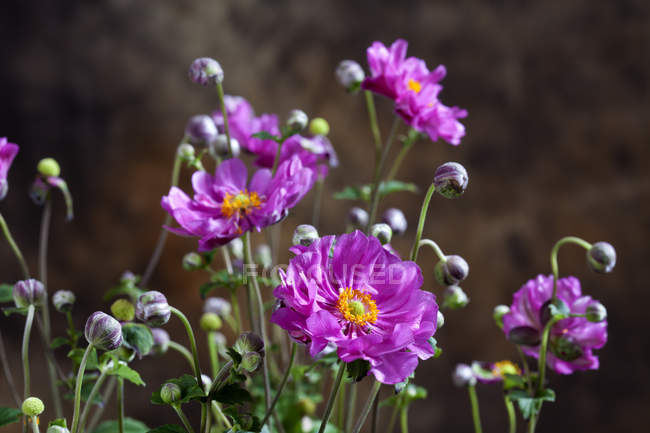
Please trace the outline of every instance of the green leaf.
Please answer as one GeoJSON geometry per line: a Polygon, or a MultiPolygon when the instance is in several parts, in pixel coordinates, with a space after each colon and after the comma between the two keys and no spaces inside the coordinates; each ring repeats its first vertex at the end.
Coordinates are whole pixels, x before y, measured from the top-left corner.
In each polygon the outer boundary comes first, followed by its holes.
{"type": "Polygon", "coordinates": [[[127,364],[119,363],[117,367],[107,373],[111,375],[116,375],[128,380],[136,385],[141,386],[145,386],[145,383],[137,371],[131,368],[127,364]]]}
{"type": "MultiPolygon", "coordinates": [[[[146,425],[140,421],[128,417],[124,419],[124,433],[146,433],[150,431],[146,425]]],[[[103,421],[98,427],[94,429],[92,433],[115,433],[119,431],[118,422],[117,420],[103,421]]]]}
{"type": "Polygon", "coordinates": [[[252,134],[251,136],[257,138],[264,140],[272,140],[277,142],[280,138],[273,135],[268,132],[264,131],[260,131],[260,132],[252,134]]]}
{"type": "Polygon", "coordinates": [[[532,397],[526,391],[517,389],[509,392],[507,395],[510,400],[517,402],[524,419],[529,419],[533,414],[537,414],[543,402],[546,401],[555,402],[555,392],[550,389],[545,389],[540,396],[532,397]]]}
{"type": "MultiPolygon", "coordinates": [[[[87,359],[86,370],[94,370],[98,368],[98,360],[97,353],[95,348],[92,348],[90,354],[87,359]]],[[[80,364],[86,349],[84,348],[79,348],[71,350],[66,356],[71,359],[78,365],[80,364]]]]}
{"type": "Polygon", "coordinates": [[[141,358],[149,353],[153,347],[154,343],[152,332],[146,325],[134,323],[124,323],[122,327],[123,345],[128,348],[134,350],[138,355],[141,358]]]}
{"type": "Polygon", "coordinates": [[[515,374],[508,374],[504,374],[503,383],[505,390],[516,389],[525,387],[525,380],[522,376],[515,374]]]}
{"type": "MultiPolygon", "coordinates": [[[[167,380],[165,383],[173,383],[179,386],[181,390],[181,398],[178,403],[186,403],[192,400],[197,400],[203,398],[205,394],[202,388],[198,385],[195,377],[187,374],[179,378],[167,380]]],[[[151,402],[154,404],[164,405],[165,404],[160,397],[160,392],[159,390],[152,393],[151,402]]]]}
{"type": "Polygon", "coordinates": [[[51,348],[54,349],[64,346],[69,344],[69,340],[67,338],[63,337],[57,337],[52,340],[51,344],[51,348]]]}
{"type": "Polygon", "coordinates": [[[228,384],[223,386],[216,392],[210,395],[210,399],[211,398],[222,403],[229,404],[243,404],[241,403],[252,401],[252,397],[248,391],[242,388],[237,384],[228,384]]]}
{"type": "Polygon", "coordinates": [[[18,421],[22,415],[22,411],[14,408],[0,407],[0,426],[7,425],[18,421]]]}
{"type": "Polygon", "coordinates": [[[186,433],[186,431],[184,427],[178,425],[172,424],[167,424],[158,427],[152,430],[149,430],[148,433],[186,433]]]}
{"type": "Polygon", "coordinates": [[[353,381],[358,382],[367,376],[369,371],[371,367],[369,362],[365,360],[361,359],[357,359],[357,360],[347,363],[346,366],[348,377],[350,377],[353,381]]]}
{"type": "Polygon", "coordinates": [[[0,303],[10,303],[14,301],[13,298],[12,292],[13,290],[13,286],[8,284],[0,284],[0,303]]]}
{"type": "Polygon", "coordinates": [[[48,428],[52,426],[58,426],[62,427],[67,428],[67,422],[65,418],[56,418],[58,419],[51,420],[48,424],[48,428]]]}
{"type": "MultiPolygon", "coordinates": [[[[371,198],[372,190],[371,185],[364,185],[360,187],[356,186],[347,186],[341,191],[334,194],[334,199],[359,200],[369,202],[371,198]]],[[[389,194],[396,192],[408,192],[417,193],[418,189],[417,185],[400,181],[393,180],[380,183],[379,190],[379,197],[382,198],[389,194]]]]}
{"type": "Polygon", "coordinates": [[[109,301],[119,296],[126,295],[135,300],[141,295],[144,291],[135,286],[131,282],[117,286],[116,286],[108,290],[104,295],[103,300],[105,301],[109,301]]]}
{"type": "Polygon", "coordinates": [[[13,314],[20,314],[24,316],[26,316],[28,311],[28,307],[7,307],[2,309],[5,315],[9,316],[13,314]]]}

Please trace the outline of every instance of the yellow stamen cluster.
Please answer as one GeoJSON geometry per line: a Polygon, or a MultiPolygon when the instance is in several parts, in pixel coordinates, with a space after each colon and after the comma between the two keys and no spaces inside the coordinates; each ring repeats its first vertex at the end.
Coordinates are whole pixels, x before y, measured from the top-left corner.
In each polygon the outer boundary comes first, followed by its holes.
{"type": "Polygon", "coordinates": [[[522,374],[521,369],[517,365],[512,362],[508,360],[503,361],[495,362],[492,372],[495,376],[498,376],[504,378],[505,374],[520,375],[522,374]]]}
{"type": "Polygon", "coordinates": [[[237,213],[248,215],[252,210],[261,206],[261,200],[257,192],[253,192],[249,193],[246,189],[235,195],[227,193],[224,199],[221,209],[222,214],[226,217],[230,217],[237,213]]]}
{"type": "Polygon", "coordinates": [[[414,91],[415,93],[419,93],[421,90],[422,86],[420,82],[411,78],[409,80],[407,85],[408,89],[414,91]]]}
{"type": "Polygon", "coordinates": [[[364,326],[370,323],[375,323],[379,312],[375,302],[370,295],[350,288],[347,288],[340,291],[339,297],[337,301],[336,306],[346,320],[359,326],[364,326]]]}

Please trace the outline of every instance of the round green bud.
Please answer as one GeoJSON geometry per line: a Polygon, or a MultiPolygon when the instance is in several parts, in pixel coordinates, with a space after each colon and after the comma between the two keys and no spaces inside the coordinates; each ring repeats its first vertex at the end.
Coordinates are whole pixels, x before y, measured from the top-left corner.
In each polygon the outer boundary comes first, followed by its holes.
{"type": "Polygon", "coordinates": [[[50,425],[47,430],[46,433],[70,433],[70,430],[65,427],[57,425],[50,425]]]}
{"type": "Polygon", "coordinates": [[[506,305],[498,305],[494,308],[493,313],[493,318],[498,326],[501,330],[503,327],[503,317],[510,312],[510,307],[506,305]]]}
{"type": "Polygon", "coordinates": [[[317,230],[314,226],[306,224],[301,224],[295,229],[292,240],[293,245],[297,245],[308,246],[316,240],[320,238],[317,230]]]}
{"type": "Polygon", "coordinates": [[[193,271],[202,269],[205,265],[204,259],[201,255],[195,252],[190,252],[185,255],[182,260],[182,267],[187,271],[193,271]]]}
{"type": "Polygon", "coordinates": [[[26,415],[30,417],[34,417],[39,415],[43,412],[45,408],[43,402],[39,398],[35,397],[30,397],[23,401],[22,408],[22,412],[26,415]]]}
{"type": "Polygon", "coordinates": [[[606,320],[607,316],[607,311],[604,305],[596,301],[592,301],[587,307],[585,313],[586,317],[588,321],[594,323],[598,323],[606,320]]]}
{"type": "Polygon", "coordinates": [[[177,156],[184,161],[186,161],[190,162],[194,160],[195,156],[195,149],[191,144],[187,143],[183,143],[178,147],[177,152],[177,156]]]}
{"type": "Polygon", "coordinates": [[[217,314],[213,313],[204,313],[201,317],[200,321],[200,325],[202,329],[206,332],[216,331],[222,328],[222,320],[217,314]]]}
{"type": "Polygon", "coordinates": [[[52,298],[52,302],[56,310],[63,313],[66,313],[71,311],[76,299],[76,298],[73,292],[65,290],[60,290],[55,292],[52,298]]]}
{"type": "Polygon", "coordinates": [[[594,243],[592,246],[587,252],[586,256],[588,265],[594,272],[601,273],[609,273],[614,269],[616,262],[616,251],[612,245],[606,242],[601,242],[594,243]]]}
{"type": "Polygon", "coordinates": [[[316,409],[316,405],[312,399],[305,397],[301,398],[298,402],[298,407],[303,415],[312,415],[315,413],[316,409]]]}
{"type": "Polygon", "coordinates": [[[329,134],[330,128],[328,122],[323,118],[318,117],[312,119],[309,125],[309,132],[314,135],[321,135],[325,136],[329,134]]]}
{"type": "Polygon", "coordinates": [[[440,311],[438,311],[437,314],[437,324],[436,328],[439,329],[443,327],[445,322],[445,319],[443,313],[440,311]]]}
{"type": "Polygon", "coordinates": [[[392,229],[388,224],[384,223],[379,223],[373,225],[370,229],[370,234],[378,239],[382,245],[390,243],[392,236],[392,229]]]}
{"type": "Polygon", "coordinates": [[[135,316],[135,308],[133,304],[129,301],[125,299],[117,299],[110,307],[112,313],[114,317],[120,321],[125,322],[132,321],[135,316]]]}
{"type": "Polygon", "coordinates": [[[248,352],[243,355],[241,360],[240,367],[251,373],[255,372],[258,369],[262,362],[262,356],[257,352],[248,352]]]}
{"type": "Polygon", "coordinates": [[[458,309],[463,308],[469,303],[469,299],[465,293],[460,287],[455,285],[452,285],[447,287],[443,295],[443,308],[458,309]]]}
{"type": "Polygon", "coordinates": [[[434,274],[437,281],[443,285],[455,285],[467,278],[469,271],[469,267],[466,261],[461,256],[455,255],[450,255],[441,260],[434,266],[434,274]]]}
{"type": "Polygon", "coordinates": [[[55,159],[51,158],[45,158],[38,162],[37,170],[42,176],[49,177],[58,177],[61,171],[60,167],[58,163],[55,159]]]}
{"type": "Polygon", "coordinates": [[[165,383],[161,388],[160,392],[160,396],[162,401],[167,404],[172,404],[178,402],[182,397],[182,393],[181,389],[177,384],[171,383],[165,383]]]}
{"type": "Polygon", "coordinates": [[[241,355],[243,355],[248,352],[257,352],[263,355],[264,351],[264,343],[262,339],[257,335],[251,332],[245,332],[240,335],[233,346],[233,349],[241,355]]]}

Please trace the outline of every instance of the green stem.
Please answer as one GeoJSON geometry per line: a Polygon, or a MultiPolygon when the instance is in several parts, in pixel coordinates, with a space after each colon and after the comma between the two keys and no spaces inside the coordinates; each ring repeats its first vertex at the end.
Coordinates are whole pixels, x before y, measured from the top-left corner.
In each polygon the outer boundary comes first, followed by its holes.
{"type": "Polygon", "coordinates": [[[512,401],[505,394],[504,399],[504,401],[508,416],[509,424],[509,433],[516,433],[516,417],[514,407],[512,401]]]}
{"type": "Polygon", "coordinates": [[[406,406],[400,410],[400,419],[401,433],[408,433],[408,407],[406,406]]]}
{"type": "Polygon", "coordinates": [[[475,433],[481,433],[482,431],[480,418],[478,398],[476,392],[474,385],[469,385],[468,388],[472,411],[472,416],[474,427],[475,433]]]}
{"type": "Polygon", "coordinates": [[[214,378],[210,389],[208,394],[212,394],[218,391],[223,383],[227,378],[233,366],[233,361],[231,360],[224,365],[214,378]]]}
{"type": "Polygon", "coordinates": [[[183,424],[185,428],[188,433],[194,433],[194,432],[188,419],[178,404],[173,404],[172,407],[177,414],[183,424]]]}
{"type": "Polygon", "coordinates": [[[556,318],[551,318],[546,325],[543,332],[542,341],[540,346],[540,350],[538,359],[538,363],[539,379],[537,393],[541,396],[544,386],[545,375],[546,367],[546,359],[549,337],[552,326],[560,320],[556,318]]]}
{"type": "Polygon", "coordinates": [[[169,344],[169,348],[175,350],[181,354],[187,361],[191,367],[192,368],[194,368],[194,361],[192,355],[189,350],[182,345],[176,342],[170,340],[169,344]]]}
{"type": "Polygon", "coordinates": [[[376,433],[378,429],[379,415],[379,396],[376,397],[373,406],[372,412],[371,429],[371,433],[376,433]]]}
{"type": "Polygon", "coordinates": [[[432,248],[437,256],[440,260],[446,261],[446,257],[443,252],[440,248],[437,243],[429,239],[424,239],[419,242],[418,250],[424,246],[428,246],[432,248]]]}
{"type": "Polygon", "coordinates": [[[418,253],[418,248],[422,234],[426,217],[431,199],[435,191],[435,185],[436,184],[432,183],[429,188],[424,199],[421,209],[416,234],[415,240],[411,250],[410,257],[410,261],[416,261],[418,253]]]}
{"type": "Polygon", "coordinates": [[[231,423],[225,415],[216,401],[212,400],[211,402],[213,410],[216,411],[219,417],[223,423],[226,427],[226,428],[230,429],[232,428],[232,424],[231,423]]]}
{"type": "Polygon", "coordinates": [[[21,401],[13,380],[13,376],[11,372],[2,335],[0,331],[0,361],[2,364],[4,374],[9,388],[13,397],[15,403],[18,408],[21,405],[21,401]]]}
{"type": "Polygon", "coordinates": [[[381,176],[383,172],[384,165],[393,141],[396,132],[401,120],[397,115],[391,128],[389,136],[381,154],[379,161],[376,162],[372,188],[371,193],[371,199],[369,211],[369,216],[367,229],[367,233],[369,233],[370,228],[373,224],[376,217],[377,210],[380,199],[381,176]]]}
{"type": "Polygon", "coordinates": [[[355,425],[351,433],[359,433],[369,414],[373,406],[375,399],[376,399],[382,384],[376,380],[369,395],[369,396],[355,425]]]}
{"type": "MultiPolygon", "coordinates": [[[[163,227],[160,232],[154,252],[153,252],[146,269],[140,282],[140,287],[146,287],[147,284],[153,273],[158,263],[165,245],[168,233],[164,226],[168,226],[171,222],[172,218],[170,214],[167,214],[164,219],[163,223],[163,227]]],[[[185,143],[181,142],[177,148],[174,161],[171,178],[171,186],[177,186],[178,184],[182,160],[179,155],[178,148],[185,143]]]]}
{"type": "Polygon", "coordinates": [[[532,383],[531,374],[528,362],[524,354],[519,345],[516,345],[516,348],[520,357],[523,367],[528,389],[531,396],[532,397],[534,396],[533,391],[533,387],[532,383]]]}
{"type": "Polygon", "coordinates": [[[375,144],[376,154],[376,159],[378,162],[382,143],[380,130],[378,124],[376,110],[372,93],[369,91],[364,91],[370,125],[375,144]]]}
{"type": "Polygon", "coordinates": [[[535,431],[537,419],[535,412],[531,413],[530,419],[528,425],[528,433],[534,433],[535,431]]]}
{"type": "Polygon", "coordinates": [[[343,361],[339,361],[339,366],[337,375],[332,387],[325,411],[323,415],[321,424],[318,433],[323,433],[328,423],[333,407],[339,389],[342,381],[343,375],[346,369],[346,365],[343,361]]]}
{"type": "Polygon", "coordinates": [[[272,176],[276,174],[279,163],[281,156],[281,151],[283,143],[283,141],[281,141],[277,143],[278,145],[271,172],[272,176]]]}
{"type": "Polygon", "coordinates": [[[29,355],[29,346],[31,331],[33,323],[35,311],[35,306],[31,303],[28,308],[23,337],[22,346],[22,358],[24,382],[24,400],[30,396],[30,378],[29,355]]]}
{"type": "Polygon", "coordinates": [[[118,376],[118,380],[117,393],[116,398],[117,396],[118,418],[118,425],[119,433],[124,433],[124,382],[123,378],[118,376]]]}
{"type": "Polygon", "coordinates": [[[392,433],[396,422],[397,416],[399,412],[399,402],[397,403],[393,409],[388,425],[388,427],[386,431],[386,433],[392,433]]]}
{"type": "Polygon", "coordinates": [[[97,379],[89,395],[83,410],[81,414],[79,425],[79,431],[83,432],[88,417],[90,412],[90,408],[93,404],[93,400],[98,393],[103,383],[107,376],[108,369],[109,368],[105,367],[101,369],[100,375],[97,379]]]}
{"type": "Polygon", "coordinates": [[[219,362],[216,344],[215,341],[215,336],[216,332],[207,332],[207,339],[210,359],[211,367],[211,377],[213,378],[217,375],[219,368],[219,362]]]}
{"type": "Polygon", "coordinates": [[[350,387],[351,385],[348,406],[347,416],[346,420],[345,431],[350,431],[352,428],[357,399],[358,387],[356,382],[351,382],[350,387]]]}
{"type": "Polygon", "coordinates": [[[551,300],[552,301],[556,300],[557,288],[557,280],[559,275],[558,264],[557,258],[560,247],[565,244],[569,243],[573,243],[581,246],[587,250],[589,250],[592,246],[590,243],[580,238],[572,236],[568,236],[561,239],[555,244],[551,251],[550,259],[553,276],[553,294],[551,300]]]}
{"type": "Polygon", "coordinates": [[[15,256],[20,264],[24,278],[29,280],[30,274],[27,265],[23,256],[20,250],[12,236],[8,226],[4,218],[0,212],[0,227],[15,256]]]}
{"type": "Polygon", "coordinates": [[[291,356],[284,375],[276,392],[276,394],[270,406],[265,415],[261,424],[261,427],[263,427],[273,412],[273,410],[275,407],[287,382],[289,376],[294,362],[297,349],[297,345],[294,341],[292,344],[291,356]]]}
{"type": "Polygon", "coordinates": [[[229,128],[229,124],[226,106],[225,107],[223,86],[220,82],[216,84],[217,90],[219,103],[221,107],[223,120],[224,124],[224,128],[227,138],[228,150],[230,158],[233,158],[231,143],[231,138],[229,128]]]}
{"type": "Polygon", "coordinates": [[[78,433],[81,398],[81,391],[84,375],[85,370],[88,358],[93,349],[93,345],[89,344],[86,349],[82,358],[77,375],[75,387],[75,392],[74,407],[73,418],[72,422],[71,433],[78,433]]]}
{"type": "Polygon", "coordinates": [[[232,274],[233,272],[232,261],[227,246],[222,246],[221,249],[223,258],[228,274],[232,274]]]}
{"type": "Polygon", "coordinates": [[[340,431],[344,431],[346,419],[345,418],[345,404],[347,384],[344,382],[339,393],[337,397],[337,425],[340,431]]]}
{"type": "Polygon", "coordinates": [[[201,373],[198,353],[196,341],[194,333],[190,323],[186,316],[179,310],[177,308],[170,306],[171,313],[178,317],[184,325],[190,344],[193,357],[193,365],[195,376],[198,384],[200,387],[202,382],[201,377],[201,373]]]}
{"type": "Polygon", "coordinates": [[[412,147],[415,141],[413,140],[408,140],[404,142],[404,143],[402,148],[398,154],[394,163],[387,177],[387,181],[393,180],[397,174],[398,171],[405,157],[409,151],[412,147]]]}
{"type": "MultiPolygon", "coordinates": [[[[117,380],[117,376],[111,376],[105,389],[104,394],[102,397],[102,401],[106,402],[109,401],[116,386],[117,380]]],[[[87,431],[92,432],[100,420],[106,406],[105,404],[97,408],[90,421],[87,431]]]]}
{"type": "Polygon", "coordinates": [[[38,417],[32,417],[30,418],[31,422],[32,432],[35,433],[40,433],[39,427],[38,424],[38,417]]]}
{"type": "Polygon", "coordinates": [[[52,204],[51,199],[48,193],[48,195],[44,205],[40,228],[39,245],[39,258],[38,262],[39,270],[39,279],[47,289],[47,255],[49,234],[50,222],[51,224],[52,204]]]}

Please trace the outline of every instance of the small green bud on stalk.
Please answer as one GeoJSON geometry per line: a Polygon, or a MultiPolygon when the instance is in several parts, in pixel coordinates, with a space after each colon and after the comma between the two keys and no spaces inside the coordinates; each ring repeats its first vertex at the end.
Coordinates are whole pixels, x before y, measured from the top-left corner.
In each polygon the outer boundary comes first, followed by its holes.
{"type": "Polygon", "coordinates": [[[206,332],[210,332],[219,330],[222,326],[222,320],[217,314],[213,313],[205,313],[201,316],[200,323],[200,327],[206,332]]]}
{"type": "Polygon", "coordinates": [[[463,308],[469,303],[469,299],[465,293],[460,287],[455,285],[451,285],[446,288],[443,295],[443,308],[458,309],[463,308]]]}
{"type": "Polygon", "coordinates": [[[76,297],[73,292],[65,290],[60,290],[55,292],[52,298],[52,303],[57,311],[64,313],[72,311],[73,306],[76,300],[76,297]]]}
{"type": "Polygon", "coordinates": [[[25,399],[23,403],[21,408],[23,413],[24,414],[29,417],[36,417],[42,413],[45,408],[43,402],[39,398],[35,397],[30,397],[25,399]]]}
{"type": "Polygon", "coordinates": [[[174,404],[180,401],[182,397],[182,393],[181,388],[177,384],[171,383],[165,383],[161,388],[160,393],[160,397],[163,402],[167,404],[174,404]]]}
{"type": "Polygon", "coordinates": [[[434,274],[437,281],[443,285],[455,285],[466,279],[469,273],[469,266],[465,260],[461,256],[455,255],[448,255],[444,260],[440,260],[436,265],[434,269],[434,274]]]}
{"type": "Polygon", "coordinates": [[[60,166],[56,160],[52,158],[45,158],[40,160],[37,166],[37,170],[42,176],[47,177],[58,177],[61,172],[60,166]]]}
{"type": "Polygon", "coordinates": [[[319,234],[317,230],[314,226],[306,224],[301,225],[297,226],[294,232],[292,240],[293,245],[297,245],[308,246],[312,244],[315,240],[319,239],[319,234]]]}
{"type": "Polygon", "coordinates": [[[330,128],[328,122],[323,118],[318,117],[313,119],[312,119],[309,125],[309,132],[313,135],[321,135],[325,136],[329,134],[330,128]]]}
{"type": "Polygon", "coordinates": [[[606,320],[607,316],[607,311],[604,305],[596,301],[594,301],[588,305],[586,309],[585,315],[588,321],[594,323],[598,323],[606,320]]]}
{"type": "Polygon", "coordinates": [[[46,433],[70,433],[70,430],[65,427],[58,425],[50,425],[47,430],[46,433]]]}
{"type": "Polygon", "coordinates": [[[304,111],[297,109],[293,109],[289,114],[287,121],[287,126],[291,132],[299,132],[306,128],[308,124],[309,120],[307,115],[304,111]]]}
{"type": "Polygon", "coordinates": [[[118,320],[124,322],[128,322],[133,320],[135,316],[135,307],[131,302],[126,299],[117,299],[111,306],[111,311],[114,317],[118,320]]]}
{"type": "Polygon", "coordinates": [[[188,74],[191,81],[204,86],[213,86],[222,83],[224,79],[224,72],[219,62],[214,59],[208,57],[196,58],[192,63],[191,63],[188,74]]]}
{"type": "Polygon", "coordinates": [[[498,305],[494,308],[493,313],[493,318],[495,322],[500,329],[503,329],[503,318],[505,315],[510,313],[510,307],[506,305],[498,305]]]}
{"type": "Polygon", "coordinates": [[[612,271],[616,264],[616,252],[613,246],[606,242],[601,242],[594,243],[592,246],[587,252],[587,262],[589,266],[594,272],[601,273],[608,273],[612,271]]]}
{"type": "Polygon", "coordinates": [[[182,143],[178,148],[177,152],[177,156],[182,160],[186,162],[191,162],[194,160],[195,156],[195,149],[191,144],[187,143],[182,143]]]}
{"type": "Polygon", "coordinates": [[[191,252],[184,255],[182,262],[182,267],[187,271],[193,271],[202,269],[205,267],[205,263],[203,257],[199,254],[195,252],[191,252]]]}
{"type": "Polygon", "coordinates": [[[360,88],[361,83],[365,77],[365,72],[358,62],[351,60],[342,60],[336,69],[336,76],[337,80],[348,92],[352,93],[358,91],[360,88]]]}
{"type": "Polygon", "coordinates": [[[382,245],[390,243],[392,236],[392,230],[388,224],[383,223],[379,223],[373,225],[370,230],[370,234],[378,239],[382,245]]]}

